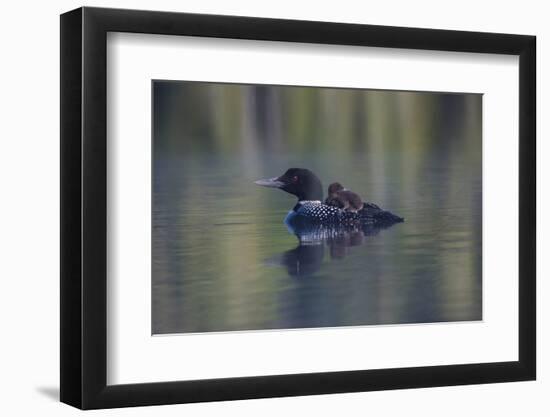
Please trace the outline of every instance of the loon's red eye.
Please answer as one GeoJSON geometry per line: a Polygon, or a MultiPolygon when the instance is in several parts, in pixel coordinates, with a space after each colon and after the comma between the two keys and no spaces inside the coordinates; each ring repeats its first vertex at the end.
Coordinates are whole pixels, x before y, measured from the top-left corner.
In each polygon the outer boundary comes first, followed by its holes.
{"type": "Polygon", "coordinates": [[[292,182],[294,182],[294,183],[298,181],[298,177],[297,176],[293,176],[295,177],[292,177],[292,182]]]}

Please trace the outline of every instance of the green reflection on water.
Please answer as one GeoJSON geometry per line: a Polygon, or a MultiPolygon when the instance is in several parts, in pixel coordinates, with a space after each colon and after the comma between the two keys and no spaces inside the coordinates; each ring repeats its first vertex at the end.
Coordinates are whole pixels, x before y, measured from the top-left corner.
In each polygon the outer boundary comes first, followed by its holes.
{"type": "Polygon", "coordinates": [[[154,85],[153,269],[153,333],[171,333],[475,320],[481,319],[481,95],[445,94],[293,87],[280,87],[156,81],[154,85]],[[278,190],[255,187],[252,181],[281,174],[289,167],[306,167],[314,171],[326,185],[337,180],[369,200],[406,218],[406,222],[362,239],[356,246],[333,247],[327,241],[315,249],[315,267],[297,272],[295,258],[298,239],[284,227],[283,218],[295,203],[295,197],[278,190]]]}

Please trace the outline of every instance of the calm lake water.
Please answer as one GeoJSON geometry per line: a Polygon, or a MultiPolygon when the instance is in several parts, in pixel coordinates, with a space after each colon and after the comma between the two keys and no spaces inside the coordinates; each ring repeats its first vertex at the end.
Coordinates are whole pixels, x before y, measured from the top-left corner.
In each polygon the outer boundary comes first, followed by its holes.
{"type": "Polygon", "coordinates": [[[361,91],[293,88],[260,88],[214,84],[155,82],[154,111],[152,326],[153,334],[461,321],[482,319],[481,164],[481,96],[361,91]],[[319,176],[325,189],[331,181],[339,181],[368,200],[405,218],[405,222],[383,230],[335,234],[327,239],[306,235],[296,236],[282,221],[297,199],[279,190],[254,186],[255,179],[278,176],[291,166],[309,168],[319,176]]]}

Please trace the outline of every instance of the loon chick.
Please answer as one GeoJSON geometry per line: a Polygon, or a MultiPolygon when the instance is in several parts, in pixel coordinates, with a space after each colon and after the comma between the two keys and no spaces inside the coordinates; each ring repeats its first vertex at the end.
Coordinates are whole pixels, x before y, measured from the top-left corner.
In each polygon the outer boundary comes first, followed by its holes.
{"type": "Polygon", "coordinates": [[[340,183],[336,182],[331,184],[328,188],[328,196],[326,200],[325,199],[325,204],[343,209],[350,212],[357,212],[363,208],[363,203],[359,195],[345,188],[340,184],[340,183]]]}
{"type": "Polygon", "coordinates": [[[355,212],[347,211],[331,205],[323,204],[323,191],[321,182],[317,176],[308,169],[298,168],[290,168],[283,175],[274,178],[258,180],[255,184],[266,187],[277,188],[294,195],[298,198],[298,202],[284,221],[295,223],[319,223],[329,225],[339,225],[370,224],[374,226],[387,226],[404,221],[404,219],[380,208],[376,205],[371,203],[363,203],[363,208],[355,212]]]}

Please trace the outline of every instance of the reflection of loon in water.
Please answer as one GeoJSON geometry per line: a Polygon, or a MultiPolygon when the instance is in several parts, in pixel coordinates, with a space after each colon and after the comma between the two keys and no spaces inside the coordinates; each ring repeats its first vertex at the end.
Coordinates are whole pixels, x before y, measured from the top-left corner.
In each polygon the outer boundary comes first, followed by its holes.
{"type": "Polygon", "coordinates": [[[292,276],[308,276],[319,270],[325,255],[325,248],[329,247],[330,259],[342,259],[346,257],[350,248],[363,245],[366,237],[376,235],[387,226],[382,227],[370,225],[341,226],[334,226],[318,224],[305,224],[301,222],[296,222],[293,216],[287,216],[285,223],[290,233],[294,234],[298,239],[298,246],[281,254],[275,258],[270,259],[274,263],[286,267],[288,274],[292,276]]]}

